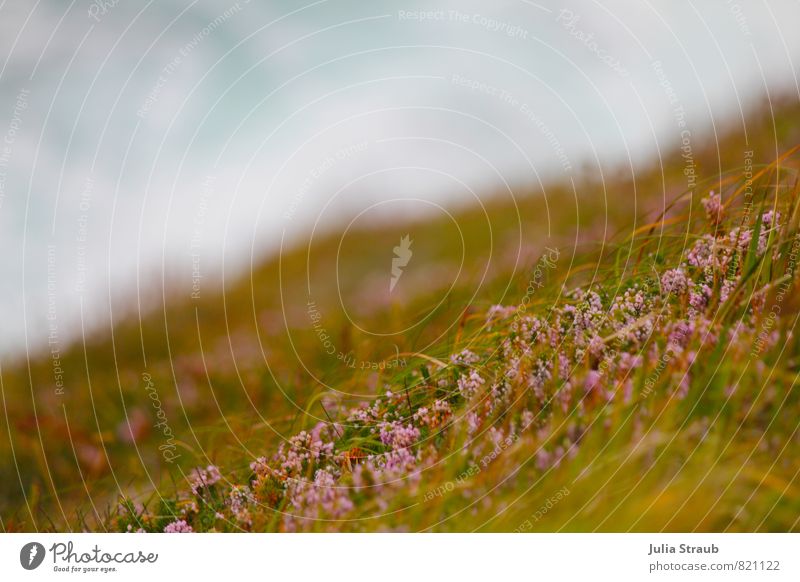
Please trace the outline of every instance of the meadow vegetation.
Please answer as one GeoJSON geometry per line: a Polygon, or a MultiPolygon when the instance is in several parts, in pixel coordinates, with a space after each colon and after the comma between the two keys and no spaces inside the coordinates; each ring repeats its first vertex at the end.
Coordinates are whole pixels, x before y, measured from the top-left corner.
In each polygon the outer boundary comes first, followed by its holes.
{"type": "Polygon", "coordinates": [[[776,103],[720,133],[694,134],[690,156],[678,148],[646,168],[586,169],[573,180],[496,193],[481,205],[454,209],[455,220],[430,218],[323,236],[270,258],[225,290],[206,285],[198,299],[176,282],[154,307],[80,341],[58,356],[64,389],[57,388],[50,353],[2,365],[2,525],[4,530],[191,531],[790,531],[800,530],[798,350],[800,207],[798,184],[799,107],[776,103]],[[390,289],[391,249],[410,232],[413,253],[394,289],[390,289]]]}

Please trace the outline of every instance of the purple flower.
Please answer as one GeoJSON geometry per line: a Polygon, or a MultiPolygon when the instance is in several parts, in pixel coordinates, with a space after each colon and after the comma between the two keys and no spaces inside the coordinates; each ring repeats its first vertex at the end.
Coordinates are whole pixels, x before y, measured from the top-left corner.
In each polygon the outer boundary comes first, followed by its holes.
{"type": "Polygon", "coordinates": [[[725,302],[728,298],[735,288],[737,284],[737,280],[733,279],[725,279],[722,284],[720,294],[720,298],[721,302],[725,302]]]}
{"type": "Polygon", "coordinates": [[[704,283],[700,284],[693,284],[690,293],[689,303],[692,308],[697,311],[700,312],[704,311],[708,305],[712,294],[711,288],[707,284],[704,283]]]}
{"type": "Polygon", "coordinates": [[[290,511],[284,517],[284,524],[287,530],[292,531],[313,527],[315,520],[319,519],[334,520],[344,518],[354,507],[346,487],[338,486],[336,477],[330,470],[320,469],[315,472],[313,483],[301,480],[293,480],[288,484],[287,494],[291,503],[290,511]]]}
{"type": "Polygon", "coordinates": [[[481,421],[480,417],[475,411],[471,411],[465,414],[465,420],[467,424],[467,431],[468,435],[472,435],[476,433],[479,428],[481,421]]]}
{"type": "Polygon", "coordinates": [[[603,340],[599,335],[595,335],[591,340],[589,344],[589,352],[593,357],[598,358],[602,356],[605,350],[605,344],[603,340]]]}
{"type": "Polygon", "coordinates": [[[400,449],[409,447],[416,443],[420,435],[419,429],[410,424],[404,425],[397,421],[385,422],[380,425],[380,438],[382,443],[392,449],[400,449]]]}
{"type": "Polygon", "coordinates": [[[193,494],[197,495],[201,489],[210,487],[216,484],[222,477],[218,468],[214,465],[208,465],[205,469],[201,468],[196,468],[192,470],[189,480],[190,488],[193,494]]]}
{"type": "Polygon", "coordinates": [[[781,216],[780,212],[770,210],[762,214],[762,223],[765,229],[769,229],[773,227],[777,227],[780,220],[781,216]]]}
{"type": "Polygon", "coordinates": [[[485,381],[476,370],[472,370],[468,376],[462,376],[458,379],[457,384],[460,393],[468,400],[472,399],[479,390],[485,381]]]}
{"type": "Polygon", "coordinates": [[[468,349],[464,349],[458,354],[451,355],[450,359],[451,363],[455,365],[470,366],[480,361],[480,357],[468,349]]]}
{"type": "Polygon", "coordinates": [[[665,272],[661,279],[662,290],[667,294],[674,294],[679,295],[685,292],[688,284],[686,275],[682,268],[675,268],[665,272]]]}
{"type": "Polygon", "coordinates": [[[595,370],[590,370],[585,378],[584,387],[587,393],[591,392],[596,389],[599,388],[602,377],[599,371],[595,370]]]}
{"type": "Polygon", "coordinates": [[[487,312],[487,316],[486,320],[487,324],[492,323],[499,320],[506,319],[516,311],[516,306],[512,306],[492,305],[487,312]]]}
{"type": "Polygon", "coordinates": [[[742,253],[746,253],[752,239],[752,230],[749,229],[741,230],[738,226],[729,232],[728,236],[728,240],[732,248],[736,249],[742,253]]]}
{"type": "Polygon", "coordinates": [[[696,241],[687,256],[687,260],[688,264],[695,267],[704,268],[712,266],[714,249],[716,241],[711,235],[706,235],[696,241]]]}
{"type": "Polygon", "coordinates": [[[192,527],[188,525],[185,520],[178,520],[169,524],[164,528],[163,533],[192,533],[193,531],[192,527]]]}
{"type": "Polygon", "coordinates": [[[723,214],[723,207],[721,201],[721,195],[717,193],[716,195],[712,189],[708,197],[702,199],[701,202],[705,210],[706,216],[710,223],[715,225],[721,222],[723,214]]]}
{"type": "Polygon", "coordinates": [[[633,355],[626,352],[626,353],[621,354],[619,361],[619,369],[624,372],[641,367],[643,363],[643,359],[641,355],[633,355]]]}

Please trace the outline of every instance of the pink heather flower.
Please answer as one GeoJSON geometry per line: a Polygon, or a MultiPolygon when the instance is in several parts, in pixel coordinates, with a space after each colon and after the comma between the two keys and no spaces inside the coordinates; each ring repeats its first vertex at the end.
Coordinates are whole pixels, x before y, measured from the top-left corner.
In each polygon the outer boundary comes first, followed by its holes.
{"type": "Polygon", "coordinates": [[[371,407],[365,403],[361,405],[362,406],[351,410],[347,420],[350,421],[359,421],[365,423],[370,423],[378,420],[380,416],[379,409],[379,401],[375,401],[371,407]]]}
{"type": "Polygon", "coordinates": [[[706,216],[710,223],[715,225],[720,223],[722,219],[723,211],[720,194],[715,194],[712,189],[708,197],[702,199],[701,202],[705,210],[706,216]]]}
{"type": "Polygon", "coordinates": [[[467,431],[468,435],[475,434],[480,426],[481,420],[478,414],[474,411],[470,411],[464,417],[466,421],[467,425],[467,431]]]}
{"type": "Polygon", "coordinates": [[[415,455],[411,453],[409,449],[399,449],[371,458],[364,467],[372,471],[373,480],[380,485],[387,485],[396,489],[407,487],[413,490],[417,485],[421,477],[420,454],[415,455]]]}
{"type": "Polygon", "coordinates": [[[605,350],[605,344],[602,339],[599,335],[595,335],[589,343],[589,352],[593,357],[597,358],[601,357],[605,350]]]}
{"type": "Polygon", "coordinates": [[[430,413],[428,407],[420,407],[414,414],[414,419],[424,425],[429,423],[430,418],[430,413]]]}
{"type": "Polygon", "coordinates": [[[249,464],[250,468],[254,473],[259,474],[264,474],[268,473],[269,469],[266,457],[263,456],[256,458],[257,459],[249,464]]]}
{"type": "Polygon", "coordinates": [[[685,292],[688,286],[686,275],[682,268],[677,268],[666,271],[661,278],[661,283],[664,293],[669,294],[674,294],[679,295],[685,292]]]}
{"type": "Polygon", "coordinates": [[[457,384],[460,393],[468,400],[472,399],[479,390],[485,381],[476,370],[472,370],[468,376],[462,376],[458,379],[457,384]]]}
{"type": "Polygon", "coordinates": [[[543,448],[541,448],[537,451],[536,456],[535,465],[538,470],[542,471],[546,471],[552,466],[554,458],[552,454],[548,452],[543,448]]]}
{"type": "Polygon", "coordinates": [[[631,370],[636,369],[642,366],[643,362],[643,357],[640,355],[633,355],[626,352],[620,355],[619,364],[618,364],[620,371],[627,372],[631,370]]]}
{"type": "Polygon", "coordinates": [[[321,439],[328,438],[331,432],[327,429],[323,430],[318,424],[311,432],[303,431],[292,437],[280,445],[277,452],[269,463],[264,457],[260,457],[249,466],[256,474],[255,483],[259,483],[270,477],[282,481],[307,475],[307,469],[314,464],[333,457],[334,441],[325,442],[321,439]]]}
{"type": "Polygon", "coordinates": [[[735,288],[737,284],[737,280],[733,279],[725,279],[722,284],[721,288],[720,295],[721,302],[725,302],[728,298],[735,288]]]}
{"type": "Polygon", "coordinates": [[[419,429],[410,424],[404,426],[397,420],[392,422],[385,422],[380,425],[380,439],[383,444],[394,450],[410,447],[418,441],[420,434],[419,429]]]}
{"type": "Polygon", "coordinates": [[[563,412],[566,413],[572,400],[573,384],[569,381],[568,381],[557,391],[556,396],[561,406],[563,412]]]}
{"type": "Polygon", "coordinates": [[[762,224],[764,229],[769,229],[778,226],[781,216],[780,212],[770,210],[762,214],[762,224]]]}
{"type": "Polygon", "coordinates": [[[490,397],[489,406],[492,411],[499,409],[504,409],[506,406],[511,393],[511,388],[509,384],[505,382],[502,382],[498,384],[493,384],[490,391],[490,397]]]}
{"type": "Polygon", "coordinates": [[[531,427],[533,422],[534,422],[535,416],[533,412],[527,409],[523,409],[521,416],[521,429],[522,431],[526,430],[531,427]]]}
{"type": "Polygon", "coordinates": [[[189,481],[191,490],[193,494],[197,495],[200,490],[212,486],[218,482],[222,477],[218,467],[209,464],[205,469],[201,468],[196,468],[192,470],[189,481]]]}
{"type": "Polygon", "coordinates": [[[704,283],[700,284],[692,285],[692,290],[690,293],[689,303],[692,308],[700,312],[704,311],[708,305],[712,292],[711,288],[707,284],[704,283]]]}
{"type": "Polygon", "coordinates": [[[180,514],[184,516],[189,514],[198,512],[198,506],[196,502],[190,500],[185,506],[180,509],[180,514]]]}
{"type": "Polygon", "coordinates": [[[315,472],[313,483],[301,480],[291,480],[286,491],[291,503],[291,509],[284,517],[284,523],[287,530],[294,531],[303,527],[312,527],[317,519],[342,519],[352,510],[354,506],[349,496],[348,489],[337,485],[336,478],[329,470],[320,469],[315,472]]]}
{"type": "Polygon", "coordinates": [[[248,508],[249,503],[253,500],[249,487],[236,485],[231,488],[228,497],[228,504],[231,512],[239,523],[250,525],[252,523],[248,508]]]}
{"type": "Polygon", "coordinates": [[[553,452],[553,460],[554,458],[553,465],[555,468],[559,467],[566,454],[566,450],[562,445],[558,445],[553,452]]]}
{"type": "Polygon", "coordinates": [[[585,291],[578,289],[575,293],[578,301],[576,305],[567,305],[562,310],[562,314],[572,318],[573,331],[577,345],[583,348],[586,344],[586,338],[591,337],[596,334],[598,329],[607,316],[602,304],[600,296],[594,291],[585,291]]]}
{"type": "Polygon", "coordinates": [[[633,380],[629,378],[624,382],[623,387],[623,400],[625,404],[629,404],[632,400],[633,396],[633,391],[634,387],[633,380]]]}
{"type": "Polygon", "coordinates": [[[528,383],[536,396],[541,400],[545,400],[544,388],[545,384],[552,378],[552,373],[553,363],[550,359],[539,358],[535,363],[531,372],[528,377],[528,383]]]}
{"type": "Polygon", "coordinates": [[[417,468],[418,457],[413,454],[407,448],[399,449],[378,456],[367,462],[375,469],[379,469],[382,474],[384,480],[394,480],[406,476],[417,468]]]}
{"type": "Polygon", "coordinates": [[[290,438],[287,443],[281,443],[275,459],[278,466],[277,473],[282,478],[292,477],[303,475],[309,465],[322,459],[332,457],[334,448],[334,442],[325,442],[314,438],[313,434],[306,431],[302,431],[296,435],[290,438]]]}
{"type": "Polygon", "coordinates": [[[621,295],[616,297],[611,308],[611,313],[622,315],[626,322],[637,318],[645,312],[647,306],[647,302],[643,293],[636,286],[627,290],[621,295]]]}
{"type": "Polygon", "coordinates": [[[756,253],[759,256],[764,254],[766,250],[768,234],[765,230],[762,230],[759,235],[759,238],[757,246],[756,253]]]}
{"type": "Polygon", "coordinates": [[[610,322],[614,331],[619,334],[620,340],[624,342],[638,342],[645,341],[652,331],[652,323],[648,321],[639,321],[641,317],[652,310],[652,301],[648,299],[645,293],[636,286],[634,286],[615,298],[610,310],[612,318],[610,322]]]}
{"type": "Polygon", "coordinates": [[[587,393],[599,388],[602,377],[599,371],[595,370],[590,370],[587,375],[585,380],[584,387],[587,393]]]}
{"type": "Polygon", "coordinates": [[[736,227],[730,231],[728,235],[728,239],[731,246],[743,253],[746,253],[752,239],[752,230],[748,229],[742,230],[738,227],[736,227]]]}
{"type": "Polygon", "coordinates": [[[757,314],[761,312],[766,302],[766,290],[762,288],[760,290],[753,292],[750,298],[750,306],[753,313],[757,314]]]}
{"type": "Polygon", "coordinates": [[[192,527],[188,525],[185,520],[178,520],[171,523],[166,526],[163,531],[165,533],[192,533],[193,531],[192,527]]]}
{"type": "Polygon", "coordinates": [[[669,333],[668,340],[669,346],[673,351],[680,352],[687,346],[689,341],[695,330],[695,325],[692,323],[684,321],[677,321],[671,327],[671,332],[669,333]]]}
{"type": "Polygon", "coordinates": [[[511,380],[515,379],[519,374],[520,358],[509,356],[510,353],[515,353],[514,350],[509,350],[506,355],[508,358],[508,363],[506,366],[505,377],[511,380]]]}
{"type": "Polygon", "coordinates": [[[506,319],[516,311],[516,306],[512,306],[492,305],[487,312],[486,323],[492,323],[499,320],[506,319]]]}
{"type": "Polygon", "coordinates": [[[451,355],[450,360],[452,364],[457,365],[470,366],[480,361],[480,357],[468,349],[464,349],[458,354],[451,355]]]}
{"type": "Polygon", "coordinates": [[[515,322],[511,329],[518,334],[526,343],[532,343],[540,341],[546,330],[544,322],[537,317],[533,316],[526,316],[515,322]]]}
{"type": "Polygon", "coordinates": [[[706,235],[696,241],[687,256],[687,260],[688,264],[695,267],[704,268],[712,266],[713,262],[713,255],[715,243],[715,239],[711,235],[706,235]]]}
{"type": "Polygon", "coordinates": [[[677,399],[684,399],[688,394],[690,386],[690,382],[689,373],[687,372],[682,375],[682,376],[676,392],[677,399]]]}
{"type": "Polygon", "coordinates": [[[367,460],[353,469],[353,483],[357,490],[364,487],[369,486],[368,491],[375,495],[379,509],[383,511],[389,506],[387,500],[391,497],[391,492],[405,489],[413,493],[414,489],[418,486],[421,476],[420,457],[413,454],[407,449],[400,449],[380,455],[368,457],[367,460]]]}
{"type": "Polygon", "coordinates": [[[564,380],[566,380],[570,377],[571,367],[571,362],[567,356],[561,351],[558,355],[558,363],[559,377],[564,380]]]}
{"type": "MultiPolygon", "coordinates": [[[[310,432],[311,440],[313,442],[320,442],[331,441],[341,433],[341,427],[338,423],[331,424],[324,422],[318,422],[310,432]]],[[[330,410],[331,406],[326,404],[326,409],[330,410]]]]}

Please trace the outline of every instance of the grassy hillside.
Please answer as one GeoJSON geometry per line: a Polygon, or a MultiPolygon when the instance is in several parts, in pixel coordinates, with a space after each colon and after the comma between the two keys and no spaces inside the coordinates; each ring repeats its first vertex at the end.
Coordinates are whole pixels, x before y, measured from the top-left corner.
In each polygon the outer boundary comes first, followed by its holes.
{"type": "Polygon", "coordinates": [[[205,283],[199,300],[180,288],[169,292],[160,308],[125,321],[59,354],[64,387],[57,386],[51,355],[3,365],[1,513],[3,529],[343,531],[404,530],[797,530],[800,505],[798,486],[796,275],[798,220],[796,143],[800,143],[799,107],[788,103],[704,141],[695,133],[690,161],[677,150],[646,170],[586,171],[574,184],[549,184],[541,190],[497,194],[486,206],[455,211],[453,221],[433,219],[325,235],[273,258],[222,293],[205,283]],[[392,249],[408,233],[414,254],[392,294],[388,288],[392,249]],[[688,189],[689,166],[698,182],[688,189]]]}

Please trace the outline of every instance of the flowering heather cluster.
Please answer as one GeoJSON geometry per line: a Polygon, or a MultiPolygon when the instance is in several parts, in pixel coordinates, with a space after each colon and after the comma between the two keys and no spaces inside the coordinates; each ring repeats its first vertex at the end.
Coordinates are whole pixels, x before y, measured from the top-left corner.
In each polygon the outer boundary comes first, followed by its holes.
{"type": "Polygon", "coordinates": [[[701,199],[702,206],[703,206],[708,220],[712,225],[716,225],[720,223],[723,217],[723,207],[720,193],[715,194],[712,190],[707,198],[701,199]]]}
{"type": "Polygon", "coordinates": [[[188,525],[186,521],[181,519],[182,520],[177,520],[167,525],[164,529],[164,533],[192,533],[193,531],[192,527],[188,525]]]}
{"type": "Polygon", "coordinates": [[[191,490],[194,495],[197,495],[201,489],[210,487],[216,484],[222,477],[218,468],[213,465],[208,465],[205,469],[199,468],[194,469],[191,474],[189,480],[189,485],[191,490]]]}
{"type": "MultiPolygon", "coordinates": [[[[404,386],[383,385],[381,396],[351,408],[338,408],[338,421],[321,422],[286,439],[272,456],[253,459],[248,475],[225,477],[213,465],[194,470],[188,477],[188,491],[156,512],[174,516],[166,519],[125,502],[119,520],[121,529],[172,532],[223,530],[331,531],[373,529],[366,519],[393,509],[449,496],[476,497],[495,485],[475,478],[480,472],[503,464],[503,460],[521,449],[535,459],[536,471],[545,472],[570,461],[577,453],[588,430],[614,406],[628,406],[637,414],[646,414],[647,402],[685,399],[692,389],[691,378],[703,367],[703,355],[724,339],[732,357],[750,352],[755,341],[764,350],[781,340],[775,328],[765,335],[761,329],[767,288],[742,292],[748,266],[763,256],[781,226],[780,212],[764,212],[752,226],[742,224],[725,231],[725,210],[720,195],[713,193],[701,202],[706,212],[706,232],[690,241],[678,264],[663,266],[656,276],[632,277],[621,286],[580,288],[567,292],[564,304],[528,314],[509,306],[495,305],[488,310],[485,322],[491,325],[491,341],[480,341],[485,327],[470,344],[436,368],[427,363],[407,375],[404,386]],[[436,467],[455,458],[466,467],[456,479],[442,482],[436,467]],[[743,314],[732,327],[715,315],[733,301],[743,314]],[[568,420],[555,429],[554,417],[568,420]]],[[[782,250],[776,244],[772,258],[779,258],[782,250]]],[[[794,286],[793,266],[788,278],[794,286]]]]}

